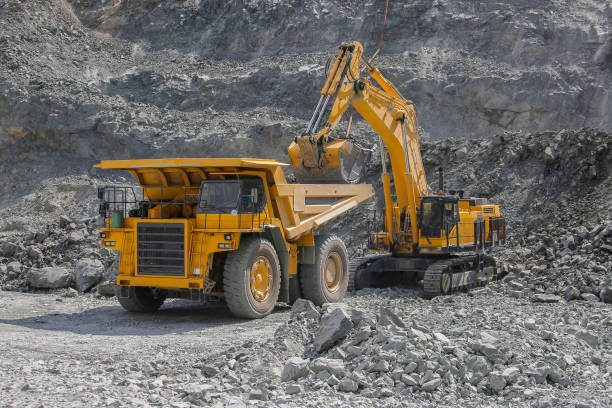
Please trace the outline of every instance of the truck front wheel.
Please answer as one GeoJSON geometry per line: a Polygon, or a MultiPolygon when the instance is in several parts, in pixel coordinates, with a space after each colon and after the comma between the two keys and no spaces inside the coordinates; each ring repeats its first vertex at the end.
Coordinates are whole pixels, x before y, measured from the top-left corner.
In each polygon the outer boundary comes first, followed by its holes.
{"type": "Polygon", "coordinates": [[[121,287],[117,286],[115,290],[116,295],[119,302],[124,309],[130,312],[145,313],[155,312],[161,307],[165,300],[165,295],[154,293],[154,291],[147,287],[129,287],[128,293],[128,297],[120,297],[121,287]]]}
{"type": "Polygon", "coordinates": [[[226,259],[223,280],[226,303],[231,311],[236,317],[247,318],[261,318],[272,312],[279,296],[280,284],[280,263],[276,252],[272,244],[267,240],[256,237],[243,237],[238,250],[229,252],[226,259]]]}
{"type": "Polygon", "coordinates": [[[309,264],[303,264],[301,268],[300,275],[301,290],[305,298],[318,305],[325,303],[331,303],[340,301],[344,298],[348,284],[348,253],[342,240],[336,236],[324,236],[315,237],[315,263],[311,265],[309,264]]]}

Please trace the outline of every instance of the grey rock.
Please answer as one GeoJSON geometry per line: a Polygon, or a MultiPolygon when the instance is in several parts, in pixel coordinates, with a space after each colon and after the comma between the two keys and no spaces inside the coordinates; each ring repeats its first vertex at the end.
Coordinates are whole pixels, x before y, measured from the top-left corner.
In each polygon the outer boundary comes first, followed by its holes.
{"type": "Polygon", "coordinates": [[[439,387],[442,382],[441,378],[436,378],[429,381],[428,381],[421,386],[421,389],[424,391],[430,392],[435,390],[439,387]]]}
{"type": "Polygon", "coordinates": [[[6,267],[7,269],[7,273],[13,273],[17,275],[21,273],[22,269],[22,265],[21,263],[17,261],[13,261],[13,262],[8,263],[6,267]]]}
{"type": "Polygon", "coordinates": [[[354,345],[358,345],[362,342],[368,339],[372,334],[373,333],[370,327],[366,326],[362,327],[360,327],[356,332],[354,338],[353,336],[352,344],[354,345]]]}
{"type": "Polygon", "coordinates": [[[608,282],[607,284],[602,287],[599,294],[599,298],[600,298],[602,302],[610,304],[612,304],[612,283],[608,282]]]}
{"type": "Polygon", "coordinates": [[[502,391],[506,386],[506,378],[503,374],[503,373],[495,371],[490,374],[488,378],[490,387],[493,392],[498,393],[502,391]]]}
{"type": "Polygon", "coordinates": [[[378,362],[374,364],[374,365],[371,369],[371,371],[378,372],[388,372],[390,368],[389,365],[389,363],[385,360],[379,360],[378,362]]]}
{"type": "Polygon", "coordinates": [[[72,283],[72,275],[68,269],[57,267],[45,267],[43,268],[31,268],[27,275],[27,279],[30,286],[37,288],[44,288],[48,289],[61,288],[66,288],[72,283]]]}
{"type": "Polygon", "coordinates": [[[578,299],[580,295],[580,291],[576,288],[572,286],[571,286],[567,288],[565,292],[564,297],[567,301],[578,299]]]}
{"type": "Polygon", "coordinates": [[[339,380],[333,375],[331,375],[327,380],[327,384],[333,387],[339,384],[339,380]]]}
{"type": "Polygon", "coordinates": [[[405,374],[401,376],[401,380],[405,385],[410,386],[417,386],[419,383],[419,379],[412,375],[405,374]]]}
{"type": "Polygon", "coordinates": [[[533,378],[537,384],[541,384],[545,382],[549,373],[552,368],[544,363],[538,363],[527,368],[524,372],[528,376],[533,378]]]}
{"type": "Polygon", "coordinates": [[[380,309],[378,323],[383,326],[390,326],[390,325],[402,328],[405,328],[406,326],[405,322],[392,310],[386,307],[381,307],[380,309]]]}
{"type": "Polygon", "coordinates": [[[472,356],[467,360],[466,364],[470,372],[470,376],[469,380],[472,385],[476,385],[490,372],[490,368],[486,360],[483,356],[472,356]]]}
{"type": "Polygon", "coordinates": [[[433,335],[435,339],[445,344],[446,344],[450,343],[450,340],[443,334],[439,332],[434,332],[433,335]]]}
{"type": "Polygon", "coordinates": [[[289,395],[299,394],[303,392],[303,386],[299,384],[289,384],[285,389],[285,393],[289,395]]]}
{"type": "Polygon", "coordinates": [[[79,231],[72,231],[67,235],[67,239],[68,243],[73,244],[79,244],[83,242],[84,240],[84,235],[79,231]]]}
{"type": "Polygon", "coordinates": [[[69,298],[73,298],[78,296],[78,291],[72,288],[67,288],[63,295],[65,297],[69,298]]]}
{"type": "Polygon", "coordinates": [[[66,227],[72,223],[72,221],[69,217],[65,215],[61,215],[59,219],[59,225],[61,228],[65,228],[66,227]]]}
{"type": "Polygon", "coordinates": [[[340,340],[344,338],[353,327],[352,321],[347,313],[342,308],[336,308],[331,312],[323,316],[321,320],[321,324],[319,329],[315,335],[313,343],[315,347],[316,351],[320,352],[328,349],[340,340]]]}
{"type": "Polygon", "coordinates": [[[593,351],[595,352],[591,353],[590,358],[592,363],[597,365],[601,365],[603,361],[603,358],[602,353],[601,353],[597,351],[593,351]]]}
{"type": "Polygon", "coordinates": [[[256,389],[252,390],[249,394],[249,400],[268,401],[268,397],[267,393],[262,390],[256,389]]]}
{"type": "Polygon", "coordinates": [[[581,293],[580,296],[581,299],[585,301],[593,302],[597,302],[599,301],[599,297],[598,296],[591,293],[581,293]]]}
{"type": "Polygon", "coordinates": [[[535,319],[531,318],[527,318],[524,323],[524,327],[528,329],[533,330],[537,328],[535,319]]]}
{"type": "Polygon", "coordinates": [[[308,375],[308,360],[305,360],[299,357],[293,357],[288,359],[282,371],[281,376],[281,381],[285,382],[288,381],[292,381],[297,379],[308,375]]]}
{"type": "Polygon", "coordinates": [[[582,239],[584,239],[588,237],[589,231],[585,226],[581,225],[576,229],[576,234],[582,239]]]}
{"type": "Polygon", "coordinates": [[[337,359],[320,358],[316,358],[310,362],[309,367],[313,372],[317,373],[324,370],[331,373],[337,377],[344,377],[346,372],[345,369],[344,361],[337,359]]]}
{"type": "Polygon", "coordinates": [[[35,246],[29,246],[26,251],[26,254],[28,258],[34,261],[38,261],[42,260],[43,256],[43,254],[41,250],[35,246]]]}
{"type": "Polygon", "coordinates": [[[540,330],[540,337],[544,340],[552,340],[555,336],[554,332],[546,330],[542,330],[541,332],[540,330]]]}
{"type": "Polygon", "coordinates": [[[216,366],[208,364],[202,367],[202,373],[208,377],[212,377],[216,376],[219,372],[219,370],[216,366]]]}
{"type": "Polygon", "coordinates": [[[353,346],[355,345],[349,345],[346,349],[349,354],[349,355],[360,356],[364,354],[365,350],[363,347],[353,346]]]}
{"type": "Polygon", "coordinates": [[[104,267],[100,261],[95,259],[82,259],[75,265],[74,274],[76,283],[76,287],[79,292],[86,292],[97,284],[103,279],[104,267]]]}
{"type": "Polygon", "coordinates": [[[313,302],[305,299],[297,299],[292,306],[291,313],[292,318],[299,315],[305,318],[313,319],[314,320],[319,320],[320,314],[317,309],[313,302]]]}
{"type": "Polygon", "coordinates": [[[2,241],[4,242],[0,242],[0,256],[7,257],[11,257],[14,255],[17,248],[17,245],[14,244],[10,242],[2,241]]]}
{"type": "Polygon", "coordinates": [[[558,296],[553,294],[535,294],[532,298],[533,303],[534,302],[543,303],[556,303],[560,301],[562,299],[558,296]]]}
{"type": "Polygon", "coordinates": [[[336,389],[341,392],[356,392],[358,389],[358,383],[353,380],[349,378],[343,378],[338,384],[336,389]]]}
{"type": "Polygon", "coordinates": [[[574,335],[576,338],[583,341],[590,346],[590,347],[595,348],[598,346],[599,340],[598,336],[595,335],[586,330],[580,329],[575,332],[574,335]]]}
{"type": "Polygon", "coordinates": [[[108,297],[116,296],[115,295],[116,282],[113,280],[104,280],[95,287],[96,292],[101,295],[108,297]]]}
{"type": "Polygon", "coordinates": [[[511,384],[515,382],[518,378],[520,374],[520,371],[518,367],[511,367],[504,369],[501,374],[507,384],[511,384]]]}

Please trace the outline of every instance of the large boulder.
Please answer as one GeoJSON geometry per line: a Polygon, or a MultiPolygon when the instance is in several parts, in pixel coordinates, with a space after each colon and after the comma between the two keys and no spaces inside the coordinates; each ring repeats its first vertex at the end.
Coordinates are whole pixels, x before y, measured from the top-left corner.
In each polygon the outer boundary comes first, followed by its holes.
{"type": "Polygon", "coordinates": [[[320,327],[314,338],[314,343],[316,351],[321,352],[327,350],[338,341],[344,338],[353,327],[353,324],[348,314],[341,308],[336,308],[322,317],[320,327]]]}
{"type": "Polygon", "coordinates": [[[72,281],[72,276],[69,269],[58,267],[45,267],[43,268],[33,268],[28,272],[27,277],[28,282],[31,287],[38,288],[52,289],[59,288],[65,288],[69,286],[72,281]]]}
{"type": "Polygon", "coordinates": [[[87,291],[96,285],[103,279],[104,271],[104,266],[99,260],[91,259],[82,259],[75,266],[74,275],[76,283],[76,287],[79,292],[85,292],[87,291]]]}

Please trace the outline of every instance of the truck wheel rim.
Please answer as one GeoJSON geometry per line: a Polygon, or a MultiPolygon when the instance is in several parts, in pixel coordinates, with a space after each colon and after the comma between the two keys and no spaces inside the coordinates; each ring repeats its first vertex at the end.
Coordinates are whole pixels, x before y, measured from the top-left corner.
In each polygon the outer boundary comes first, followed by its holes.
{"type": "Polygon", "coordinates": [[[250,274],[251,286],[251,292],[254,299],[259,302],[265,302],[268,298],[270,296],[273,279],[272,267],[270,262],[265,256],[259,256],[252,265],[250,274]]]}
{"type": "Polygon", "coordinates": [[[342,279],[343,270],[342,265],[342,259],[338,253],[334,252],[328,258],[326,262],[324,271],[325,275],[325,281],[327,288],[331,293],[337,291],[340,286],[342,279]]]}

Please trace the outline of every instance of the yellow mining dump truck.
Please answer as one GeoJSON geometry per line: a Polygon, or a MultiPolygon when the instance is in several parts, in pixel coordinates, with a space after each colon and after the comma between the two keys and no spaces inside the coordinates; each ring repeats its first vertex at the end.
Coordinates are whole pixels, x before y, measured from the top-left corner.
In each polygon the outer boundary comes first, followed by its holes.
{"type": "Polygon", "coordinates": [[[233,158],[177,158],[173,159],[128,160],[103,161],[95,166],[103,169],[128,171],[142,188],[110,186],[99,188],[100,213],[106,222],[100,233],[102,247],[120,251],[120,265],[116,283],[119,302],[127,311],[148,312],[157,310],[167,298],[174,297],[201,300],[208,298],[224,298],[233,315],[246,318],[259,318],[271,313],[277,301],[290,302],[299,297],[307,298],[317,304],[340,301],[344,296],[348,283],[348,255],[344,244],[337,236],[313,235],[316,229],[373,196],[374,192],[370,185],[329,185],[287,184],[282,168],[285,164],[272,160],[233,158]]]}

